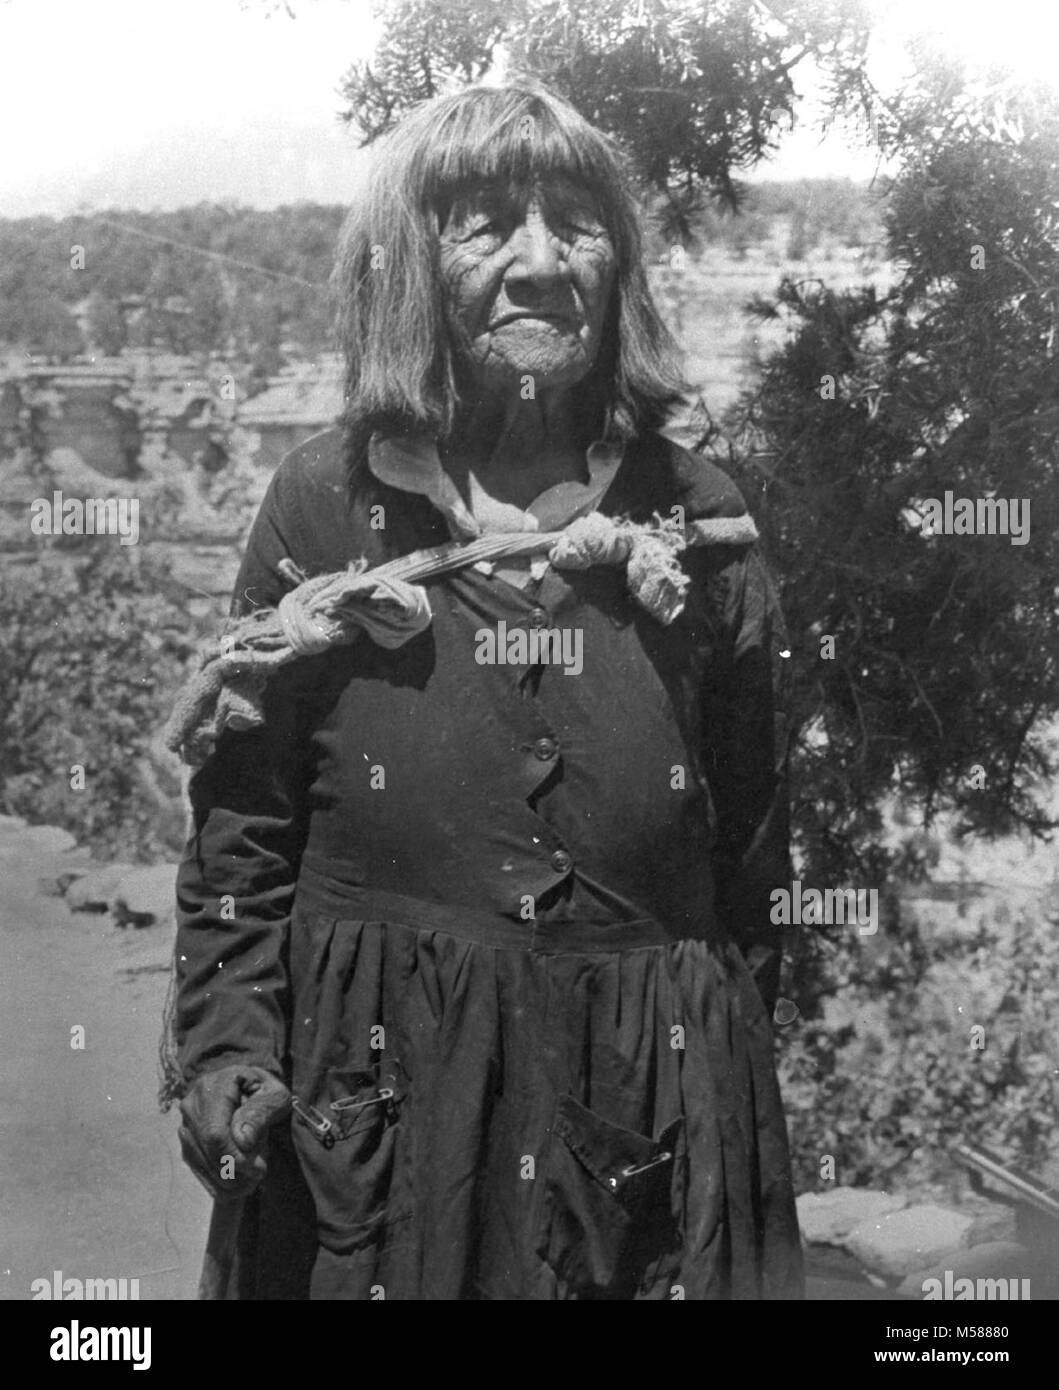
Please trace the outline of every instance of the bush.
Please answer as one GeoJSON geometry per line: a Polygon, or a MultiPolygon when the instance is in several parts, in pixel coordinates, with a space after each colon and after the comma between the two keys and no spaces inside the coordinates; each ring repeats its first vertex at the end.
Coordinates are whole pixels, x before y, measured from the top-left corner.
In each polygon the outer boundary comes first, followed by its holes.
{"type": "Polygon", "coordinates": [[[927,824],[940,810],[955,809],[962,829],[991,837],[1018,828],[1046,834],[1054,818],[1041,794],[1059,769],[1042,736],[1059,712],[1059,611],[1056,606],[1059,523],[1055,466],[1059,435],[1059,210],[1054,191],[1059,157],[1059,101],[1053,92],[983,91],[938,60],[895,107],[899,163],[885,215],[894,282],[840,290],[788,276],[774,301],[754,301],[761,319],[790,330],[731,419],[731,468],[749,502],[781,580],[781,599],[792,642],[794,827],[812,874],[826,882],[883,883],[890,866],[879,844],[881,803],[896,790],[927,824]],[[923,521],[944,497],[1015,500],[1032,520],[1032,536],[934,534],[923,521]],[[1004,126],[993,103],[1003,96],[1004,126]]]}
{"type": "Polygon", "coordinates": [[[808,943],[821,993],[811,1013],[777,1034],[778,1064],[790,1128],[796,1182],[800,1191],[822,1190],[833,1185],[821,1180],[821,1158],[834,1155],[838,1184],[909,1187],[928,1185],[952,1178],[950,1147],[960,1139],[982,1143],[1033,1170],[1049,1158],[1059,1137],[1059,1041],[1054,1028],[1059,1009],[1059,910],[1027,910],[1010,925],[1002,908],[974,932],[956,937],[932,924],[922,935],[918,920],[893,923],[891,934],[826,942],[819,935],[808,943]]]}
{"type": "Polygon", "coordinates": [[[191,623],[175,599],[166,595],[164,574],[144,554],[109,543],[104,550],[96,544],[89,559],[57,548],[34,564],[0,571],[0,643],[6,657],[0,669],[0,800],[7,813],[63,827],[102,855],[145,862],[178,848],[183,831],[179,810],[167,817],[151,774],[150,746],[165,718],[191,648],[191,623]],[[76,768],[84,767],[82,790],[76,768]]]}

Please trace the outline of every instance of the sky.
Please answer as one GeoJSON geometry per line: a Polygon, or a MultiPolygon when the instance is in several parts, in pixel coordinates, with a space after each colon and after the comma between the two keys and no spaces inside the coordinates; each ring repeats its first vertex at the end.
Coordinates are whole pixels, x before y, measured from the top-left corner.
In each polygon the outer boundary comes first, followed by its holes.
{"type": "MultiPolygon", "coordinates": [[[[350,185],[357,141],[338,121],[340,80],[351,64],[370,55],[379,31],[370,0],[290,0],[297,18],[269,0],[0,0],[0,216],[59,215],[85,208],[170,208],[209,199],[265,207],[303,199],[343,203],[350,185]]],[[[908,38],[927,29],[972,61],[1001,61],[1027,76],[1059,81],[1059,12],[1040,0],[872,0],[877,26],[869,63],[870,74],[885,91],[901,71],[908,38]]],[[[871,177],[875,167],[870,151],[835,133],[823,140],[813,121],[818,107],[811,73],[798,71],[797,82],[807,99],[777,156],[756,171],[756,177],[871,177]]]]}

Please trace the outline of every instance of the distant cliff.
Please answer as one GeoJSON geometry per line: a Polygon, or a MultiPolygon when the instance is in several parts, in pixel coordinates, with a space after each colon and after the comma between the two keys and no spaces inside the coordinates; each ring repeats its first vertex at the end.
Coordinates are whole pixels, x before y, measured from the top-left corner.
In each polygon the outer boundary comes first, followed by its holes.
{"type": "MultiPolygon", "coordinates": [[[[38,498],[136,498],[140,519],[139,542],[171,551],[173,579],[205,597],[218,598],[230,592],[242,541],[277,462],[290,448],[333,421],[341,404],[340,367],[333,357],[287,369],[263,392],[247,398],[243,384],[222,362],[203,362],[154,350],[137,350],[116,357],[57,364],[28,360],[8,364],[0,384],[0,553],[9,561],[30,560],[40,553],[41,539],[30,530],[31,507],[38,498]]],[[[54,544],[76,550],[84,538],[63,535],[54,544]]]]}

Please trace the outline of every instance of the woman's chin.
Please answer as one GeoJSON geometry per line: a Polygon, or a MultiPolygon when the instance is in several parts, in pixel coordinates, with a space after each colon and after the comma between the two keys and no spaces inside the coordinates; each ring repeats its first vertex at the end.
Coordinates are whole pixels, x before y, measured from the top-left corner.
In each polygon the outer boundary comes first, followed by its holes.
{"type": "Polygon", "coordinates": [[[475,372],[476,384],[484,391],[502,393],[518,392],[524,400],[532,401],[539,392],[572,387],[580,382],[589,374],[592,364],[581,351],[557,354],[531,353],[523,357],[506,359],[502,362],[496,360],[475,372]]]}

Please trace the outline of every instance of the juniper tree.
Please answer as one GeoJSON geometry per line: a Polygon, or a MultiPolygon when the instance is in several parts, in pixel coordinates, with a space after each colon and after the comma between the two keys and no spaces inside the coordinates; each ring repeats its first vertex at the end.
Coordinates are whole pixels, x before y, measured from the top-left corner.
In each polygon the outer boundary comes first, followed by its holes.
{"type": "Polygon", "coordinates": [[[837,92],[852,86],[861,65],[869,28],[861,0],[770,0],[769,4],[734,0],[595,0],[590,6],[560,0],[390,0],[380,6],[384,31],[373,59],[353,65],[343,83],[344,117],[366,142],[375,138],[412,106],[455,84],[477,81],[503,54],[509,71],[535,75],[577,107],[584,116],[619,140],[649,187],[662,196],[669,230],[688,233],[692,214],[711,196],[735,208],[739,200],[738,171],[752,168],[790,126],[796,101],[794,70],[803,59],[814,58],[837,92]]]}
{"type": "Polygon", "coordinates": [[[1059,427],[1059,102],[1053,92],[971,80],[959,67],[923,54],[918,78],[873,123],[881,151],[899,161],[885,217],[896,279],[886,293],[869,286],[837,292],[818,282],[784,281],[775,299],[755,303],[758,314],[785,319],[791,336],[741,402],[730,460],[757,516],[781,579],[785,612],[794,638],[792,660],[796,694],[796,823],[810,864],[827,879],[857,867],[878,877],[887,862],[877,844],[881,802],[891,789],[925,813],[955,807],[961,828],[986,833],[1047,830],[1046,782],[1055,769],[1045,733],[1059,701],[1057,438],[1059,427]],[[1028,544],[1003,535],[925,535],[924,501],[956,497],[1019,499],[1031,503],[1028,544]]]}

